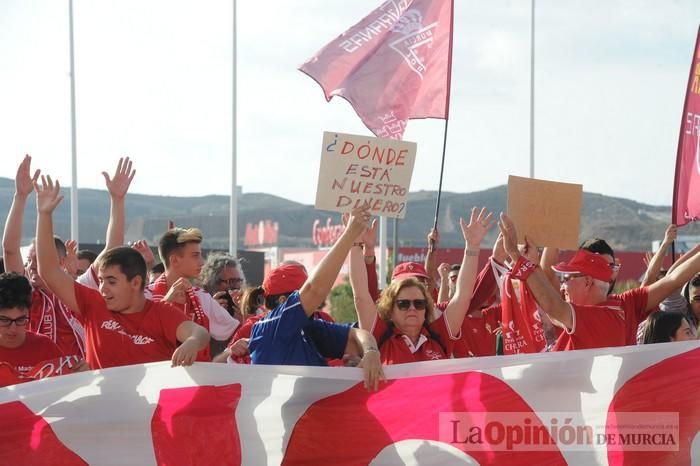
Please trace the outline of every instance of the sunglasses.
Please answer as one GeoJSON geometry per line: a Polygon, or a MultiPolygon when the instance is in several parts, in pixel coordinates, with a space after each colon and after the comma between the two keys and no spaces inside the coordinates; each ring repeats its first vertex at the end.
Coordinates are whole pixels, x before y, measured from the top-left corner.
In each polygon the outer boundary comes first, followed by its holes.
{"type": "Polygon", "coordinates": [[[218,283],[223,284],[225,284],[230,287],[237,287],[241,285],[244,279],[240,278],[232,278],[230,279],[220,279],[219,278],[218,283]]]}
{"type": "Polygon", "coordinates": [[[418,311],[422,311],[426,309],[427,303],[426,299],[417,299],[413,300],[405,299],[396,300],[396,305],[399,310],[406,311],[410,309],[411,305],[418,311]]]}
{"type": "Polygon", "coordinates": [[[559,277],[560,279],[560,283],[563,284],[568,282],[569,280],[586,276],[582,274],[564,274],[559,277]]]}
{"type": "Polygon", "coordinates": [[[10,327],[14,323],[18,327],[23,327],[27,324],[29,320],[29,316],[23,316],[15,319],[11,319],[4,317],[0,317],[0,327],[10,327]]]}

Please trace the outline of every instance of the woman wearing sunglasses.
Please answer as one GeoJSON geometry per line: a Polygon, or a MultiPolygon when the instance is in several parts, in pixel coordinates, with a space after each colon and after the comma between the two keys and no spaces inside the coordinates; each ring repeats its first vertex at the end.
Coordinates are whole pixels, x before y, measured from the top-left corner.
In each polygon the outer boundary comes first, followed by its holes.
{"type": "Polygon", "coordinates": [[[351,249],[350,276],[360,328],[370,331],[378,342],[382,364],[396,364],[449,358],[455,341],[460,338],[460,330],[469,306],[476,278],[480,246],[481,242],[492,225],[492,215],[482,208],[480,212],[472,208],[469,224],[460,218],[460,224],[465,242],[465,251],[456,284],[456,290],[444,313],[439,316],[435,314],[434,304],[424,285],[414,278],[406,278],[392,282],[382,293],[377,303],[373,301],[369,292],[361,242],[351,249]]]}

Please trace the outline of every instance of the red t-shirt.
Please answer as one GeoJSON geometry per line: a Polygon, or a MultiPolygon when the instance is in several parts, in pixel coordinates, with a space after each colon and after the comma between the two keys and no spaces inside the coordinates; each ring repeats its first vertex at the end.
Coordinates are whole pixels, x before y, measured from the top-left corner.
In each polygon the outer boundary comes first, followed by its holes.
{"type": "MultiPolygon", "coordinates": [[[[420,337],[417,350],[412,353],[409,340],[395,326],[391,336],[380,345],[380,355],[382,364],[397,364],[433,360],[449,358],[453,351],[455,341],[460,338],[460,335],[452,336],[444,312],[440,317],[429,325],[431,330],[439,336],[442,346],[435,340],[431,338],[429,332],[423,327],[420,337]]],[[[372,333],[379,344],[388,327],[386,322],[377,316],[372,328],[372,333]]]]}
{"type": "Polygon", "coordinates": [[[86,333],[86,360],[92,369],[97,369],[169,360],[177,346],[176,331],[181,323],[189,320],[186,315],[167,302],[155,303],[146,299],[143,311],[127,314],[109,311],[100,293],[76,282],[74,287],[76,298],[86,333]]]}
{"type": "Polygon", "coordinates": [[[56,344],[48,337],[30,332],[26,332],[26,337],[24,342],[18,348],[12,348],[0,347],[0,362],[8,363],[11,366],[21,375],[25,375],[32,370],[35,365],[42,362],[62,357],[64,354],[56,344]]]}
{"type": "Polygon", "coordinates": [[[82,359],[83,353],[82,347],[84,330],[77,317],[51,292],[34,289],[32,296],[32,304],[29,315],[29,331],[49,337],[61,350],[66,355],[75,355],[82,359]]]}
{"type": "Polygon", "coordinates": [[[626,339],[625,312],[621,306],[619,300],[610,300],[594,305],[581,305],[571,304],[573,323],[571,331],[562,331],[557,340],[552,351],[561,351],[624,346],[626,339]]]}
{"type": "Polygon", "coordinates": [[[496,355],[496,331],[500,326],[501,306],[498,304],[480,311],[480,316],[473,317],[468,314],[464,320],[461,330],[461,338],[455,342],[454,347],[453,354],[455,358],[486,356],[492,356],[496,355]]]}
{"type": "Polygon", "coordinates": [[[653,310],[649,311],[646,309],[648,304],[648,287],[641,287],[629,290],[619,295],[609,295],[608,301],[618,300],[625,314],[626,345],[636,345],[637,330],[640,323],[644,321],[653,310]]]}

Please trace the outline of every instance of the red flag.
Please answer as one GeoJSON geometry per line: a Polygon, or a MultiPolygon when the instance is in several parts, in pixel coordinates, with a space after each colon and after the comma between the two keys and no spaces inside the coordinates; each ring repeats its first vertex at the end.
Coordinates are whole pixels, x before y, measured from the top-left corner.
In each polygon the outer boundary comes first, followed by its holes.
{"type": "Polygon", "coordinates": [[[678,146],[675,177],[672,216],[672,222],[680,226],[700,219],[700,29],[699,27],[695,46],[686,95],[678,146]]]}
{"type": "Polygon", "coordinates": [[[453,0],[390,0],[385,2],[365,18],[327,45],[312,58],[301,66],[300,70],[319,82],[328,101],[336,94],[348,100],[367,127],[378,137],[401,139],[408,119],[425,118],[448,118],[451,63],[453,0]]]}

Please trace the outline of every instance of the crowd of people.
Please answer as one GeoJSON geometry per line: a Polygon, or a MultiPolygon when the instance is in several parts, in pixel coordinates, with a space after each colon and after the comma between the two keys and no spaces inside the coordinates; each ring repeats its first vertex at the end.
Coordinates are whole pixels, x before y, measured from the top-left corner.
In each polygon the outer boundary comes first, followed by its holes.
{"type": "Polygon", "coordinates": [[[98,253],[78,249],[75,241],[63,241],[54,235],[53,214],[62,199],[59,182],[31,167],[31,157],[26,156],[18,167],[13,198],[2,238],[4,271],[0,277],[0,376],[0,386],[73,372],[168,360],[175,366],[202,362],[319,366],[352,366],[362,368],[366,389],[377,390],[384,377],[383,366],[429,360],[599,348],[697,339],[700,316],[700,246],[690,250],[665,271],[661,265],[678,230],[671,224],[658,251],[647,258],[647,271],[639,287],[615,295],[615,284],[620,265],[607,241],[596,238],[584,242],[569,262],[559,262],[559,250],[539,247],[529,237],[519,246],[516,226],[504,213],[497,218],[484,209],[473,209],[467,219],[459,219],[465,251],[460,264],[435,264],[439,233],[433,229],[428,236],[429,248],[425,263],[407,262],[396,265],[389,285],[379,291],[375,255],[376,223],[365,206],[344,215],[345,230],[310,275],[301,263],[286,261],[269,272],[260,287],[248,287],[239,259],[225,253],[202,254],[203,233],[198,229],[173,227],[163,232],[158,244],[159,263],[145,240],[124,244],[126,196],[135,172],[130,159],[120,159],[113,175],[102,172],[111,203],[104,250],[98,253]],[[348,256],[357,323],[338,324],[322,308],[348,256]],[[33,192],[36,199],[36,233],[25,260],[20,251],[24,210],[33,192]],[[479,271],[478,260],[483,240],[496,223],[500,231],[487,264],[479,271]]]}

